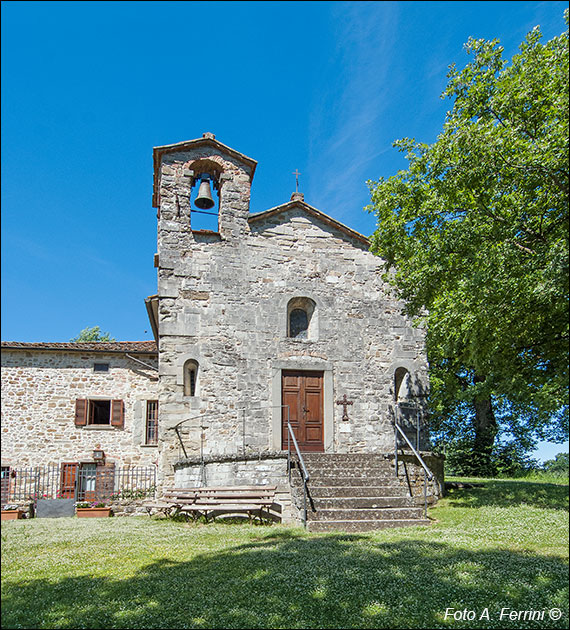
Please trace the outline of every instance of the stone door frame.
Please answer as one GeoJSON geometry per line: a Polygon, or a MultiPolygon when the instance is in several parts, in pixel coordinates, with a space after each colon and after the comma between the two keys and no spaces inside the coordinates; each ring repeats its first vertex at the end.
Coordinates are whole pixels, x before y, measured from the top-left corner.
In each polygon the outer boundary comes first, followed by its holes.
{"type": "Polygon", "coordinates": [[[302,371],[313,372],[318,371],[323,373],[323,434],[324,452],[334,452],[333,370],[331,362],[314,358],[300,357],[273,361],[272,368],[271,403],[272,409],[272,425],[271,446],[273,451],[282,451],[282,371],[302,371]]]}
{"type": "Polygon", "coordinates": [[[282,405],[290,405],[289,409],[282,408],[282,450],[286,450],[288,445],[287,418],[289,418],[301,452],[324,452],[324,420],[323,387],[324,376],[322,371],[298,371],[282,371],[282,405]]]}

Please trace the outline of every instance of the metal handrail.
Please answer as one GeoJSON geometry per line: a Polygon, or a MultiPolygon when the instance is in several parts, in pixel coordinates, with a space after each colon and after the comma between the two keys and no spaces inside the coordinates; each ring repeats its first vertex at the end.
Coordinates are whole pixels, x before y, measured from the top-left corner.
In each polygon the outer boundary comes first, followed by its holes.
{"type": "MultiPolygon", "coordinates": [[[[397,415],[396,420],[391,422],[395,429],[394,435],[395,437],[395,468],[396,476],[398,476],[398,443],[397,436],[399,432],[421,465],[424,471],[423,495],[424,497],[424,517],[427,518],[427,480],[432,480],[434,476],[425,463],[418,451],[413,446],[403,430],[397,423],[397,415]]],[[[413,496],[412,493],[410,486],[410,496],[413,496]]]]}
{"type": "MultiPolygon", "coordinates": [[[[297,456],[298,456],[302,471],[304,480],[308,482],[310,478],[310,476],[307,470],[295,436],[288,420],[287,425],[288,429],[288,433],[293,440],[293,442],[297,456]]],[[[290,452],[290,442],[288,442],[288,449],[290,452]]]]}
{"type": "Polygon", "coordinates": [[[431,481],[433,477],[433,473],[429,469],[425,463],[421,456],[411,443],[405,433],[397,423],[393,422],[395,428],[402,436],[422,466],[429,480],[431,481]]]}
{"type": "MultiPolygon", "coordinates": [[[[291,438],[292,438],[295,451],[297,455],[301,470],[303,481],[303,488],[304,492],[303,503],[303,525],[306,529],[307,523],[307,484],[310,478],[310,476],[307,470],[299,447],[288,417],[287,423],[288,435],[288,466],[289,482],[291,486],[291,438]]],[[[289,413],[289,407],[287,406],[288,415],[289,413]]]]}

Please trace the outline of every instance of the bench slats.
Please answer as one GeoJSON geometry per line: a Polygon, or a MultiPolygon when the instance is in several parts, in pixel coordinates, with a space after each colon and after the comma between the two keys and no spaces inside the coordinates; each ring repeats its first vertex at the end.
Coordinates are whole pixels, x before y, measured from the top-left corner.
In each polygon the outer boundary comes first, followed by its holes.
{"type": "Polygon", "coordinates": [[[220,486],[214,487],[175,488],[165,490],[161,498],[153,502],[147,502],[146,506],[149,513],[154,508],[163,511],[166,515],[177,514],[202,514],[207,517],[223,513],[247,513],[250,519],[253,511],[261,517],[262,511],[271,507],[274,503],[274,499],[277,486],[220,486]]]}

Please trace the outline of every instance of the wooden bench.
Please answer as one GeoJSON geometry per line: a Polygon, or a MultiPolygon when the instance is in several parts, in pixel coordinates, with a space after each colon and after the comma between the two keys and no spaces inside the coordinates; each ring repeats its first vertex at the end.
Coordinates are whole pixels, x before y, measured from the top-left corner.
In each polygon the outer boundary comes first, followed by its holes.
{"type": "Polygon", "coordinates": [[[153,509],[161,511],[168,516],[182,515],[196,519],[200,516],[204,516],[207,521],[221,515],[228,516],[247,514],[250,521],[257,516],[260,520],[272,518],[269,510],[274,503],[276,486],[226,486],[222,487],[200,487],[181,489],[167,489],[159,501],[147,502],[145,506],[150,515],[153,509]]]}
{"type": "Polygon", "coordinates": [[[143,504],[150,516],[154,510],[161,512],[167,516],[172,516],[179,511],[182,506],[193,503],[197,497],[195,489],[171,489],[165,490],[161,498],[154,500],[143,501],[143,504]]]}

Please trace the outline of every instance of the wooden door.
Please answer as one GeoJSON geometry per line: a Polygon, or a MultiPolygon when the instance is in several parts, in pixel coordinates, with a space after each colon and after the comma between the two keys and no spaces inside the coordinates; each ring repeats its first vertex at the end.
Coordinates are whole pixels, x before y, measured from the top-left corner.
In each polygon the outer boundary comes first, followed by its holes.
{"type": "MultiPolygon", "coordinates": [[[[306,452],[324,452],[323,378],[323,372],[291,371],[282,371],[282,405],[289,406],[289,420],[301,451],[306,452]]],[[[282,411],[282,448],[286,451],[288,444],[287,419],[288,415],[286,406],[282,411]]]]}
{"type": "Polygon", "coordinates": [[[61,498],[67,498],[65,499],[75,498],[75,489],[77,476],[77,472],[79,464],[75,461],[70,463],[61,463],[60,494],[61,498]]]}

